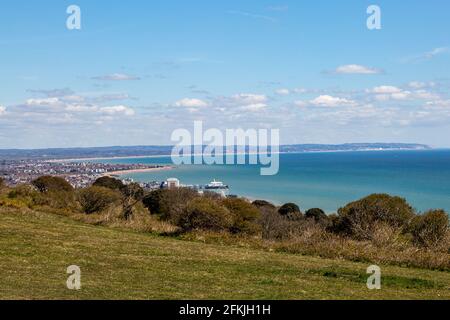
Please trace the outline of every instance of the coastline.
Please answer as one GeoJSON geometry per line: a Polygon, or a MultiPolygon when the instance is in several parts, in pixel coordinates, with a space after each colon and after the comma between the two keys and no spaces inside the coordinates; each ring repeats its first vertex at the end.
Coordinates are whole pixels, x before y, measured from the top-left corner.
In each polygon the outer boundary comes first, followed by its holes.
{"type": "Polygon", "coordinates": [[[162,158],[171,157],[171,155],[154,155],[144,156],[140,155],[142,156],[121,156],[103,157],[83,158],[63,159],[54,159],[46,161],[46,162],[53,163],[76,162],[83,161],[90,161],[111,160],[118,160],[135,159],[156,158],[162,158]]]}
{"type": "Polygon", "coordinates": [[[161,167],[149,168],[138,169],[134,169],[118,171],[108,172],[102,175],[103,176],[120,176],[128,174],[139,173],[152,172],[161,171],[172,170],[176,167],[172,166],[165,166],[161,167]]]}
{"type": "MultiPolygon", "coordinates": [[[[362,152],[379,152],[402,151],[421,151],[444,150],[450,150],[449,148],[441,148],[419,149],[398,148],[386,149],[372,149],[368,149],[350,150],[317,150],[305,151],[285,152],[287,151],[279,152],[271,152],[268,154],[305,154],[328,153],[339,153],[362,152]]],[[[44,162],[53,163],[75,162],[84,161],[116,160],[138,159],[163,158],[169,158],[173,155],[169,154],[167,155],[150,155],[128,156],[95,157],[89,158],[56,159],[47,160],[44,162]]],[[[234,153],[234,155],[240,155],[244,154],[249,155],[258,155],[263,153],[257,152],[244,153],[234,153]]],[[[185,156],[193,157],[198,156],[202,156],[202,154],[189,154],[185,156]]],[[[224,153],[222,154],[217,154],[217,156],[225,156],[229,153],[224,153]]]]}

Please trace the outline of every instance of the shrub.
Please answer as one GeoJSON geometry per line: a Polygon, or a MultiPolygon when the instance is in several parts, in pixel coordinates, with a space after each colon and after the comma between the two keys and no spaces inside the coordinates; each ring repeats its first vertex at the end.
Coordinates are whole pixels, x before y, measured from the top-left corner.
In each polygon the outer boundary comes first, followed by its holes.
{"type": "Polygon", "coordinates": [[[4,188],[6,186],[3,178],[1,176],[0,178],[0,190],[4,188]]]}
{"type": "Polygon", "coordinates": [[[90,214],[100,212],[104,210],[110,206],[115,203],[121,198],[120,194],[116,191],[103,187],[92,186],[88,188],[80,190],[78,195],[78,199],[83,211],[87,214],[90,214]]]}
{"type": "Polygon", "coordinates": [[[431,210],[421,215],[416,216],[413,221],[410,229],[413,236],[413,240],[415,244],[420,246],[427,247],[433,247],[439,245],[442,240],[443,242],[449,231],[449,217],[447,213],[443,210],[431,210]]]}
{"type": "Polygon", "coordinates": [[[23,198],[32,198],[36,196],[37,192],[31,185],[23,184],[22,184],[15,187],[8,192],[8,197],[12,199],[23,198]]]}
{"type": "Polygon", "coordinates": [[[93,184],[93,186],[99,187],[103,187],[114,190],[119,190],[123,188],[124,186],[123,182],[120,180],[108,176],[104,176],[97,179],[93,184]]]}
{"type": "Polygon", "coordinates": [[[131,183],[131,184],[123,186],[120,190],[123,196],[122,199],[123,217],[127,220],[130,218],[133,213],[133,207],[144,198],[144,191],[142,187],[138,184],[136,183],[131,183]]]}
{"type": "Polygon", "coordinates": [[[33,186],[25,184],[21,184],[13,188],[7,193],[7,197],[16,201],[16,203],[20,203],[24,206],[26,206],[30,208],[38,201],[35,200],[41,196],[41,195],[33,186]]]}
{"type": "Polygon", "coordinates": [[[173,222],[184,231],[189,231],[197,229],[201,230],[220,231],[228,230],[233,225],[233,215],[224,207],[212,200],[207,198],[197,198],[190,201],[186,207],[183,214],[178,216],[176,221],[173,222]]]}
{"type": "Polygon", "coordinates": [[[286,217],[279,214],[276,210],[266,208],[262,210],[262,220],[263,239],[267,240],[288,241],[300,238],[305,239],[311,237],[311,241],[317,240],[317,233],[322,236],[326,234],[325,229],[321,224],[317,223],[312,219],[302,219],[293,221],[286,217]]]}
{"type": "Polygon", "coordinates": [[[35,199],[36,205],[45,205],[57,209],[62,209],[70,211],[72,210],[76,210],[77,206],[76,199],[76,193],[72,191],[50,191],[45,193],[41,193],[39,197],[35,199]]]}
{"type": "Polygon", "coordinates": [[[339,217],[334,226],[334,231],[346,234],[358,240],[371,240],[373,236],[374,228],[376,222],[382,222],[394,228],[400,228],[404,231],[414,216],[414,212],[410,205],[403,198],[391,196],[386,194],[374,194],[349,204],[343,208],[339,209],[338,213],[339,217]]]}
{"type": "Polygon", "coordinates": [[[187,188],[178,188],[180,189],[166,190],[157,190],[152,192],[143,199],[144,205],[149,209],[152,214],[156,214],[160,215],[163,220],[169,220],[167,221],[178,220],[179,216],[184,214],[185,209],[188,203],[192,200],[199,197],[198,193],[194,190],[187,188]]]}
{"type": "Polygon", "coordinates": [[[139,184],[135,183],[130,183],[132,184],[124,185],[120,190],[120,191],[124,197],[133,199],[138,200],[142,200],[142,199],[144,196],[144,191],[142,187],[139,184]]]}
{"type": "Polygon", "coordinates": [[[328,223],[330,219],[329,218],[323,210],[318,208],[313,208],[306,211],[305,216],[305,217],[309,219],[313,219],[317,222],[319,223],[323,223],[327,224],[328,223]]]}
{"type": "Polygon", "coordinates": [[[267,201],[263,200],[256,200],[252,203],[255,207],[259,208],[263,208],[266,207],[274,209],[277,208],[273,204],[267,201]]]}
{"type": "Polygon", "coordinates": [[[42,176],[32,181],[32,183],[40,192],[45,193],[43,192],[60,191],[65,191],[69,192],[73,191],[73,187],[64,179],[60,177],[46,176],[42,176]]]}
{"type": "Polygon", "coordinates": [[[250,203],[243,199],[235,198],[229,198],[222,201],[222,205],[230,211],[233,217],[233,224],[230,230],[233,233],[238,233],[253,234],[257,233],[261,231],[261,227],[258,223],[261,216],[260,210],[254,206],[250,203]]]}
{"type": "Polygon", "coordinates": [[[23,184],[11,189],[8,193],[8,198],[13,199],[20,201],[25,204],[30,208],[37,206],[45,206],[57,209],[62,209],[69,210],[76,209],[77,205],[75,199],[75,195],[73,191],[57,190],[50,189],[50,191],[42,192],[37,191],[34,187],[30,185],[23,184]]]}
{"type": "Polygon", "coordinates": [[[143,203],[145,207],[149,210],[151,214],[161,214],[162,212],[162,200],[164,196],[164,193],[169,190],[166,190],[160,189],[151,192],[143,198],[143,203]]]}
{"type": "Polygon", "coordinates": [[[303,215],[298,205],[297,205],[293,203],[288,203],[279,208],[278,213],[283,216],[291,220],[300,220],[303,216],[303,215]]]}
{"type": "Polygon", "coordinates": [[[262,235],[263,239],[268,240],[285,240],[289,238],[291,234],[292,228],[292,222],[288,220],[282,216],[274,209],[266,207],[261,207],[261,217],[262,235]]]}

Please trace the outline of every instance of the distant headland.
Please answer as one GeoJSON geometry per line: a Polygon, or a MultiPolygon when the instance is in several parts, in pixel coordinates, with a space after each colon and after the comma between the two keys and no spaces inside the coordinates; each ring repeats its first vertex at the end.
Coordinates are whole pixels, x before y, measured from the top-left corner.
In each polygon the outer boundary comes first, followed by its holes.
{"type": "MultiPolygon", "coordinates": [[[[99,158],[103,159],[108,158],[138,157],[167,156],[171,154],[173,146],[113,146],[109,147],[66,148],[36,149],[0,149],[0,158],[5,160],[18,159],[39,159],[43,160],[47,159],[88,159],[99,158]]],[[[280,153],[320,152],[362,151],[378,151],[401,150],[428,150],[432,149],[429,145],[410,143],[348,143],[346,144],[307,144],[285,145],[280,146],[280,153]]]]}

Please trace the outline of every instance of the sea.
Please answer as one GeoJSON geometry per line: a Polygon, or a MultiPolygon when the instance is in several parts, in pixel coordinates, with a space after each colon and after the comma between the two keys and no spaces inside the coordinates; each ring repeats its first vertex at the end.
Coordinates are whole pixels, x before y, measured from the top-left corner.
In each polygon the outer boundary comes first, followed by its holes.
{"type": "MultiPolygon", "coordinates": [[[[176,178],[186,185],[206,185],[215,179],[229,185],[231,194],[252,199],[264,199],[278,205],[289,202],[294,202],[304,210],[311,208],[320,208],[329,213],[333,213],[348,203],[359,199],[373,193],[387,193],[405,198],[416,209],[423,212],[429,209],[444,209],[450,213],[450,150],[431,150],[411,151],[373,151],[339,152],[295,153],[280,154],[280,169],[278,174],[273,176],[260,176],[260,166],[252,165],[188,165],[178,166],[171,170],[127,174],[122,176],[140,182],[163,181],[169,178],[176,178]]],[[[137,158],[98,160],[105,163],[150,164],[172,165],[171,157],[150,157],[148,158],[137,158]]]]}

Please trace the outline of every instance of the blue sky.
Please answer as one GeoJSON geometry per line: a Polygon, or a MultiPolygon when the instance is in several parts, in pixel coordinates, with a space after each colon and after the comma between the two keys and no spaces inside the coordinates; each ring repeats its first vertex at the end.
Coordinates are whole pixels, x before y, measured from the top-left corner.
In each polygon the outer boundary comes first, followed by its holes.
{"type": "Polygon", "coordinates": [[[418,1],[338,1],[199,1],[93,1],[39,1],[2,1],[0,15],[0,148],[24,148],[170,144],[171,131],[180,128],[192,129],[194,120],[204,120],[207,128],[280,128],[282,143],[407,142],[418,142],[440,147],[450,147],[450,36],[450,3],[444,0],[418,1]],[[368,30],[366,8],[372,4],[379,5],[382,15],[382,30],[368,30]],[[81,8],[81,30],[68,30],[66,9],[73,3],[81,8]]]}

